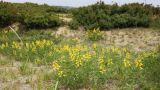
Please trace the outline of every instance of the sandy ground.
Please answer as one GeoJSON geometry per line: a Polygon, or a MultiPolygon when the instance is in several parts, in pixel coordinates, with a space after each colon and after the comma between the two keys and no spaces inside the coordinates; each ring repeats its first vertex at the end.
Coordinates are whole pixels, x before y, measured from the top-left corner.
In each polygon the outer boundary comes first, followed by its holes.
{"type": "MultiPolygon", "coordinates": [[[[98,42],[97,43],[105,47],[115,46],[116,47],[126,47],[134,51],[140,51],[149,50],[153,49],[156,45],[160,44],[160,30],[149,29],[145,28],[126,28],[128,29],[110,30],[102,31],[103,35],[104,35],[104,39],[98,42]]],[[[66,38],[74,38],[78,39],[81,43],[85,43],[85,31],[81,29],[77,30],[71,30],[66,26],[62,27],[61,27],[55,32],[54,32],[55,34],[62,35],[66,38]]]]}

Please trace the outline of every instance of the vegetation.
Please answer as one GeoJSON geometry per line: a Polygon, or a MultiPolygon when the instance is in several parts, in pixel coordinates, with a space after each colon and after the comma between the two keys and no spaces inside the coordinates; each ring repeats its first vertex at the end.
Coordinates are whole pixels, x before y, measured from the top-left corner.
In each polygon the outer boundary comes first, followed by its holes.
{"type": "Polygon", "coordinates": [[[0,2],[0,18],[2,22],[1,23],[0,27],[4,27],[10,25],[15,22],[19,22],[24,25],[27,27],[25,28],[32,29],[34,28],[39,29],[46,28],[50,28],[58,26],[63,22],[61,21],[60,21],[58,16],[57,13],[67,13],[67,10],[63,8],[59,7],[53,7],[46,5],[41,5],[30,3],[19,4],[15,3],[14,4],[5,2],[0,2]]]}
{"type": "Polygon", "coordinates": [[[99,2],[95,4],[85,7],[81,7],[77,9],[73,10],[74,21],[75,20],[77,20],[81,26],[83,26],[88,29],[98,28],[99,27],[101,29],[121,28],[132,27],[149,27],[149,26],[152,22],[151,23],[151,18],[152,18],[154,14],[159,15],[160,12],[155,8],[150,5],[139,4],[137,3],[128,4],[120,6],[116,5],[118,4],[111,5],[107,5],[103,3],[105,2],[99,2]]]}
{"type": "Polygon", "coordinates": [[[158,90],[160,87],[160,52],[159,37],[160,35],[158,31],[151,31],[143,37],[146,33],[139,32],[142,28],[138,29],[133,33],[129,32],[134,30],[129,27],[149,27],[160,28],[160,8],[142,4],[135,3],[118,6],[117,4],[111,5],[107,5],[100,1],[95,4],[89,6],[71,9],[55,6],[41,5],[30,3],[22,3],[24,4],[14,3],[0,2],[0,28],[2,28],[0,31],[0,81],[0,88],[8,90],[13,89],[17,90],[17,83],[23,87],[31,86],[31,88],[41,90],[41,89],[54,90],[52,89],[59,90],[104,90],[108,89],[123,90],[153,90],[158,90]],[[14,31],[13,32],[7,28],[3,29],[3,28],[15,23],[18,22],[25,26],[28,31],[23,32],[18,30],[15,32],[21,37],[22,41],[17,38],[14,31]],[[72,29],[78,29],[80,26],[85,28],[85,31],[79,31],[63,30],[64,28],[58,31],[50,31],[46,28],[52,28],[66,24],[72,29]],[[138,49],[142,47],[146,49],[143,51],[134,51],[128,44],[136,44],[132,42],[140,43],[138,49]],[[114,28],[129,28],[129,31],[124,32],[116,30],[114,32],[110,31],[101,31],[114,28]],[[72,21],[68,20],[65,21],[66,17],[71,17],[72,21]],[[150,48],[145,48],[146,43],[150,48]],[[12,84],[7,84],[10,80],[12,84]],[[7,59],[4,57],[11,58],[6,60],[7,59]],[[153,35],[152,32],[156,32],[153,35]],[[118,41],[118,44],[114,44],[118,41]],[[135,39],[132,38],[133,35],[135,39]],[[118,38],[117,40],[113,39],[118,38]]]}
{"type": "Polygon", "coordinates": [[[13,4],[4,3],[0,2],[0,27],[4,27],[9,25],[15,22],[15,21],[17,17],[17,13],[16,9],[13,5],[13,4]]]}
{"type": "Polygon", "coordinates": [[[48,6],[47,4],[41,5],[30,3],[19,4],[17,3],[12,3],[0,2],[0,18],[2,22],[1,23],[0,27],[4,27],[9,25],[15,22],[19,22],[23,24],[28,28],[30,29],[35,28],[39,29],[40,28],[50,28],[62,25],[62,21],[59,18],[58,13],[64,14],[68,13],[72,13],[73,15],[73,21],[67,24],[73,29],[77,29],[80,26],[82,26],[86,28],[86,29],[90,29],[99,28],[103,30],[104,29],[120,28],[135,27],[147,27],[151,26],[155,27],[159,27],[159,24],[155,25],[157,26],[151,25],[155,23],[154,19],[155,15],[158,19],[159,18],[160,10],[157,6],[157,8],[150,5],[147,5],[135,3],[118,6],[117,4],[111,5],[107,5],[103,3],[105,2],[98,2],[95,4],[86,7],[82,7],[73,9],[66,9],[62,7],[54,6],[48,6]]]}
{"type": "MultiPolygon", "coordinates": [[[[142,89],[158,89],[160,84],[159,70],[160,66],[158,62],[159,62],[159,55],[160,57],[159,49],[159,45],[157,48],[150,51],[141,52],[135,53],[126,48],[108,47],[103,47],[93,43],[90,47],[84,44],[75,44],[77,45],[67,43],[63,44],[57,44],[53,41],[51,37],[47,39],[41,38],[34,40],[30,39],[23,42],[23,44],[17,40],[9,39],[11,41],[3,40],[6,41],[0,44],[0,52],[4,55],[8,55],[20,61],[25,62],[17,68],[20,70],[20,74],[25,75],[29,75],[35,73],[26,62],[31,62],[38,65],[44,65],[51,66],[54,73],[46,74],[43,80],[52,80],[52,78],[58,82],[58,86],[59,88],[63,87],[73,89],[71,90],[77,89],[81,89],[83,88],[100,90],[108,88],[105,86],[113,81],[117,81],[114,83],[118,89],[133,89],[136,84],[142,89]]],[[[3,37],[7,37],[9,38],[12,32],[7,32],[1,36],[3,37]]],[[[92,33],[99,31],[95,29],[92,33]]],[[[42,88],[41,83],[39,88],[42,88]]],[[[53,85],[52,88],[53,90],[53,85]]]]}
{"type": "Polygon", "coordinates": [[[40,28],[38,29],[45,28],[50,28],[55,27],[60,25],[60,21],[59,21],[58,17],[54,16],[55,17],[47,15],[46,16],[44,15],[40,16],[26,16],[23,22],[23,24],[28,28],[32,29],[36,29],[40,28]]]}
{"type": "Polygon", "coordinates": [[[72,29],[78,29],[79,25],[79,23],[77,21],[73,20],[72,21],[68,23],[68,26],[72,29]]]}
{"type": "Polygon", "coordinates": [[[155,17],[150,25],[150,27],[156,28],[160,28],[160,17],[158,16],[159,17],[155,17]]]}
{"type": "Polygon", "coordinates": [[[86,35],[86,36],[88,39],[89,40],[94,41],[98,41],[103,39],[103,35],[101,31],[99,29],[96,29],[92,30],[87,30],[86,35]]]}

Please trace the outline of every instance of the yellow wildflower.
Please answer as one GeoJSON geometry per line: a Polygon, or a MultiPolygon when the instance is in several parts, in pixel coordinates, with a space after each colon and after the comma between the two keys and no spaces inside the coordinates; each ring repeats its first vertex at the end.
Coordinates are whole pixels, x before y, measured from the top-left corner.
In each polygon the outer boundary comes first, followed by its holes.
{"type": "Polygon", "coordinates": [[[129,62],[131,55],[127,52],[125,57],[123,61],[124,66],[127,67],[131,66],[130,61],[129,62]]]}
{"type": "Polygon", "coordinates": [[[102,72],[102,74],[106,72],[105,66],[104,65],[100,65],[99,67],[100,71],[101,74],[102,72]]]}
{"type": "Polygon", "coordinates": [[[97,47],[96,43],[95,43],[91,46],[95,49],[97,48],[97,47]]]}
{"type": "Polygon", "coordinates": [[[99,71],[100,69],[99,73],[100,71],[103,75],[104,72],[106,72],[106,70],[103,57],[99,57],[98,63],[99,65],[99,71]]]}
{"type": "Polygon", "coordinates": [[[124,59],[123,62],[124,66],[127,67],[131,66],[130,62],[128,61],[130,60],[124,59]]]}
{"type": "Polygon", "coordinates": [[[140,56],[138,56],[135,60],[135,64],[137,68],[144,69],[142,68],[143,66],[142,60],[140,56]]]}
{"type": "Polygon", "coordinates": [[[91,54],[89,53],[85,53],[87,54],[82,55],[82,57],[81,57],[83,61],[87,61],[91,58],[91,54]]]}
{"type": "Polygon", "coordinates": [[[25,43],[27,50],[29,47],[29,43],[25,43]]]}
{"type": "Polygon", "coordinates": [[[58,71],[58,76],[61,77],[67,76],[66,75],[65,76],[63,71],[58,71]]]}
{"type": "Polygon", "coordinates": [[[2,50],[3,49],[5,48],[5,44],[3,44],[0,46],[2,50]]]}
{"type": "Polygon", "coordinates": [[[59,71],[60,67],[60,66],[55,60],[52,65],[54,70],[57,71],[59,71]]]}
{"type": "Polygon", "coordinates": [[[75,65],[76,63],[76,67],[80,67],[82,64],[82,60],[78,59],[80,60],[76,60],[75,65]]]}
{"type": "Polygon", "coordinates": [[[112,65],[113,64],[112,60],[113,61],[112,59],[108,59],[108,65],[112,65]]]}

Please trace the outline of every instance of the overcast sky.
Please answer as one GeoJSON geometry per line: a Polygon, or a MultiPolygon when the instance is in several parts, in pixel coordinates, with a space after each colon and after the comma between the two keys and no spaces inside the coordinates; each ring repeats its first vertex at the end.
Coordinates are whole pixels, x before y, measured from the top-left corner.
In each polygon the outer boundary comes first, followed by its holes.
{"type": "MultiPolygon", "coordinates": [[[[2,1],[13,2],[20,2],[21,3],[26,2],[30,2],[42,4],[47,3],[45,4],[60,6],[71,6],[75,7],[84,6],[95,3],[100,0],[4,0],[2,1]]],[[[144,3],[145,1],[148,3],[146,4],[151,4],[156,5],[154,6],[160,5],[160,0],[103,0],[101,0],[106,2],[104,3],[111,4],[114,2],[117,2],[119,4],[131,3],[135,2],[144,3]]]]}

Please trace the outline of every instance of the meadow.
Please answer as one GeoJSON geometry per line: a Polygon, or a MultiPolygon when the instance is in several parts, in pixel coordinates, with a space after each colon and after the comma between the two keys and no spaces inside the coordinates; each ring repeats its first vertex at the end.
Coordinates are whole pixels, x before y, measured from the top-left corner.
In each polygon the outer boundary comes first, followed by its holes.
{"type": "MultiPolygon", "coordinates": [[[[149,89],[158,90],[159,86],[159,63],[160,57],[159,53],[160,47],[157,43],[153,49],[147,50],[137,51],[126,46],[124,47],[117,46],[112,44],[108,47],[104,46],[99,42],[105,41],[105,35],[102,35],[103,33],[97,29],[87,32],[81,32],[81,35],[84,34],[83,39],[85,40],[79,41],[80,38],[76,37],[66,36],[65,37],[66,33],[57,34],[58,31],[50,31],[38,31],[34,30],[29,32],[25,32],[20,34],[23,42],[19,41],[13,31],[1,31],[1,42],[4,42],[0,44],[1,59],[0,63],[1,69],[1,80],[4,82],[1,82],[1,89],[11,89],[19,90],[27,88],[31,90],[34,89],[41,89],[54,90],[61,89],[59,90],[68,89],[74,90],[76,89],[91,90],[89,89],[98,90],[106,89],[113,90],[117,89],[128,90],[141,90],[149,89]],[[101,41],[94,41],[99,39],[101,41]],[[32,35],[36,33],[36,36],[32,35]],[[12,83],[8,82],[12,81],[12,83]]],[[[159,33],[155,31],[152,32],[159,33]]],[[[74,33],[76,34],[78,31],[74,33]]]]}
{"type": "Polygon", "coordinates": [[[117,4],[111,5],[107,5],[102,2],[97,2],[96,4],[84,7],[67,9],[60,7],[44,5],[40,5],[31,3],[24,3],[24,4],[0,2],[0,43],[0,89],[5,90],[159,90],[160,88],[160,32],[159,28],[160,24],[159,22],[160,8],[147,5],[135,3],[118,6],[117,4]]]}

